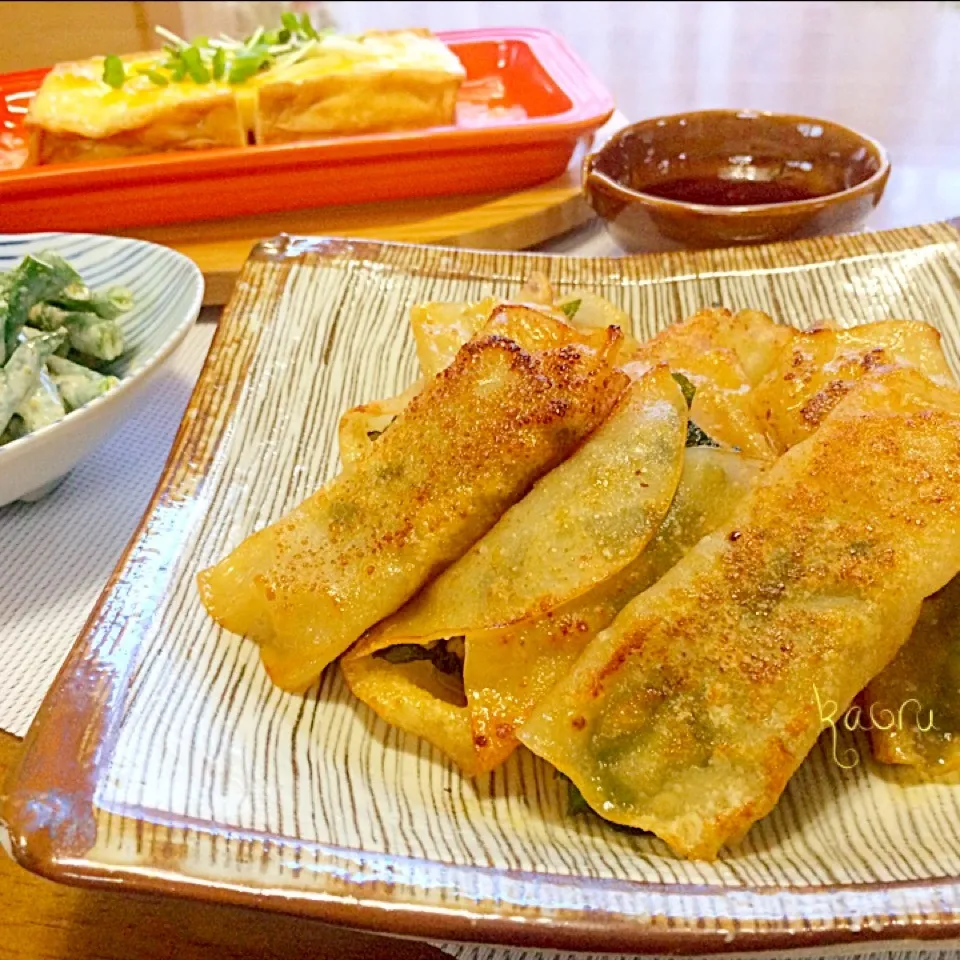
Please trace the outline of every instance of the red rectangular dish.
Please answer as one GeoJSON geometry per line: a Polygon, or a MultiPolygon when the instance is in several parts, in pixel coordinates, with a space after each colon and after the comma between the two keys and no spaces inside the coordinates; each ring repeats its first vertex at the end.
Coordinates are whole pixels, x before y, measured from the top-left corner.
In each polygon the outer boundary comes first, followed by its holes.
{"type": "MultiPolygon", "coordinates": [[[[421,130],[346,137],[298,143],[131,157],[105,161],[3,170],[0,162],[0,229],[8,231],[47,230],[102,230],[229,217],[318,206],[517,189],[559,175],[567,166],[578,141],[596,131],[614,111],[612,97],[562,39],[546,30],[527,28],[487,28],[438,34],[461,60],[467,72],[455,125],[421,130]]],[[[9,163],[16,147],[27,102],[47,71],[35,70],[0,76],[0,119],[9,163]]]]}

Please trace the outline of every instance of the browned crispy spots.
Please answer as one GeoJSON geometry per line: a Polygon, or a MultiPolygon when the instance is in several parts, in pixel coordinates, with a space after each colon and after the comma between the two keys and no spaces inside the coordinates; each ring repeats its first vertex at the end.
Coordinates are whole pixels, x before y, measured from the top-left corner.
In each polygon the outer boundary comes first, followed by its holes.
{"type": "MultiPolygon", "coordinates": [[[[537,623],[629,565],[651,540],[673,501],[683,464],[687,419],[686,400],[667,369],[660,365],[633,382],[600,427],[566,461],[541,480],[523,500],[507,511],[489,533],[396,613],[369,630],[344,659],[343,672],[352,689],[392,723],[402,723],[380,694],[376,681],[386,671],[356,670],[353,664],[389,647],[414,645],[421,648],[454,636],[466,637],[464,677],[471,717],[474,751],[464,769],[471,774],[494,766],[515,748],[514,724],[525,717],[532,701],[583,646],[586,624],[569,609],[557,620],[558,636],[537,629],[537,623]],[[500,683],[486,671],[490,667],[500,667],[500,683]]],[[[458,759],[466,753],[460,742],[447,750],[445,732],[427,726],[421,718],[432,715],[426,708],[420,716],[404,710],[408,730],[426,737],[458,759]]],[[[556,351],[562,355],[573,348],[565,345],[556,351]]],[[[425,690],[419,694],[426,700],[434,695],[425,690]]]]}
{"type": "Polygon", "coordinates": [[[693,422],[721,445],[739,449],[747,456],[773,459],[775,451],[751,398],[751,387],[772,364],[780,349],[796,331],[775,323],[767,315],[750,310],[734,314],[725,309],[703,310],[686,320],[674,323],[635,351],[634,358],[639,363],[663,362],[688,378],[696,389],[690,413],[693,422]]]}
{"type": "MultiPolygon", "coordinates": [[[[658,366],[631,384],[605,422],[574,455],[542,481],[457,563],[451,566],[403,608],[369,632],[356,653],[375,650],[392,643],[425,643],[440,638],[495,628],[541,616],[581,594],[630,562],[648,544],[669,507],[682,471],[687,413],[685,399],[666,368],[658,366]]],[[[559,355],[573,348],[560,347],[559,355]]]]}
{"type": "Polygon", "coordinates": [[[952,376],[941,347],[939,332],[927,324],[914,321],[883,321],[843,330],[823,327],[795,334],[783,348],[755,393],[756,410],[761,419],[768,424],[780,449],[786,449],[810,435],[855,385],[884,366],[907,365],[942,382],[952,382],[952,376]]]}
{"type": "MultiPolygon", "coordinates": [[[[452,757],[469,776],[486,772],[505,760],[517,745],[516,733],[541,697],[570,669],[589,640],[610,623],[622,607],[672,566],[685,550],[727,517],[762,465],[731,452],[701,447],[687,450],[680,484],[654,540],[622,570],[608,577],[586,593],[549,612],[500,629],[466,629],[463,681],[468,706],[446,725],[437,723],[436,689],[417,685],[407,665],[386,665],[370,653],[395,641],[383,627],[401,618],[404,611],[368,632],[343,660],[343,672],[353,691],[389,722],[425,737],[452,757]],[[385,688],[405,690],[402,700],[387,698],[385,688]],[[420,710],[410,709],[413,702],[420,702],[420,710]]],[[[450,611],[454,605],[453,595],[445,593],[436,611],[450,611]]],[[[439,583],[467,561],[466,556],[433,584],[439,583]]],[[[477,594],[467,579],[457,590],[477,594]]],[[[614,491],[620,497],[626,488],[618,484],[614,491]]],[[[475,549],[493,538],[496,528],[475,549]]],[[[414,642],[429,642],[430,633],[414,642]]],[[[606,564],[601,551],[595,560],[606,564]]],[[[419,599],[432,591],[432,586],[421,593],[419,599]]],[[[477,609],[485,611],[488,605],[482,602],[477,609]]],[[[565,499],[556,505],[564,510],[565,499]]],[[[539,559],[541,548],[532,553],[539,559]]],[[[520,511],[526,500],[513,510],[520,511]]]]}
{"type": "Polygon", "coordinates": [[[589,803],[614,821],[654,831],[683,856],[710,858],[773,808],[785,784],[822,730],[819,703],[834,703],[841,712],[905,641],[924,597],[941,587],[960,567],[960,395],[902,367],[867,383],[840,403],[812,437],[786,454],[756,483],[727,526],[699,542],[662,580],[624,609],[612,625],[591,644],[569,676],[544,700],[519,738],[573,779],[589,803]],[[582,717],[586,722],[578,732],[571,720],[582,717]]]}
{"type": "Polygon", "coordinates": [[[466,344],[454,361],[425,387],[351,468],[270,527],[250,537],[218,565],[200,574],[201,596],[210,613],[227,629],[249,635],[261,644],[263,660],[275,683],[294,690],[307,684],[369,626],[396,609],[430,577],[466,551],[535,480],[562,460],[606,415],[628,381],[625,375],[613,369],[610,361],[620,337],[615,330],[594,332],[579,345],[572,339],[541,351],[525,349],[504,332],[480,337],[466,344]]]}

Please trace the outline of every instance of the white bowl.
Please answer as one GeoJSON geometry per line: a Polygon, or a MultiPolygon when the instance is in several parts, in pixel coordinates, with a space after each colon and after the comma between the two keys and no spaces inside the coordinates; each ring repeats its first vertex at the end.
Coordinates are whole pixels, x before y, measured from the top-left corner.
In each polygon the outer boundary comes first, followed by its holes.
{"type": "Polygon", "coordinates": [[[202,275],[193,262],[175,251],[144,241],[89,234],[37,233],[0,236],[0,271],[10,270],[27,254],[49,250],[58,252],[74,266],[88,285],[96,289],[118,285],[131,289],[135,307],[121,318],[126,344],[125,354],[110,367],[121,382],[111,390],[57,422],[0,447],[0,506],[19,499],[34,500],[48,492],[77,464],[110,435],[124,418],[134,412],[149,382],[182,341],[200,313],[204,286],[202,275]]]}

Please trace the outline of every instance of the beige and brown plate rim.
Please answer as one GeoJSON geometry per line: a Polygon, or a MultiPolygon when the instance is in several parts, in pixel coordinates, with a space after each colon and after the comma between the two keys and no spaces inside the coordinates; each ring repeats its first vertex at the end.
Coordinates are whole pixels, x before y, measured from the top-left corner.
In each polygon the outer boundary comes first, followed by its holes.
{"type": "MultiPolygon", "coordinates": [[[[127,831],[141,859],[137,866],[107,862],[94,851],[98,828],[97,783],[106,773],[129,686],[133,683],[140,622],[165,589],[164,566],[144,567],[152,539],[168,534],[198,495],[222,437],[211,427],[234,407],[256,349],[259,331],[251,326],[248,307],[258,297],[277,298],[292,263],[324,259],[402,262],[409,271],[437,276],[487,276],[507,261],[524,269],[557,269],[573,258],[494,253],[360,240],[282,235],[258,244],[245,266],[218,329],[157,488],[143,518],[43,704],[0,800],[0,820],[14,858],[28,870],[61,882],[254,906],[402,936],[575,950],[696,954],[782,950],[868,942],[898,942],[960,938],[960,877],[879,884],[741,888],[640,883],[495,870],[329,846],[132,809],[109,818],[109,830],[127,831]],[[230,880],[216,876],[216,863],[231,863],[230,880]]],[[[741,269],[759,270],[960,241],[960,220],[912,228],[743,249],[645,255],[631,258],[653,280],[695,274],[701,276],[741,269]]],[[[615,276],[623,261],[597,259],[589,261],[590,274],[615,276]]]]}

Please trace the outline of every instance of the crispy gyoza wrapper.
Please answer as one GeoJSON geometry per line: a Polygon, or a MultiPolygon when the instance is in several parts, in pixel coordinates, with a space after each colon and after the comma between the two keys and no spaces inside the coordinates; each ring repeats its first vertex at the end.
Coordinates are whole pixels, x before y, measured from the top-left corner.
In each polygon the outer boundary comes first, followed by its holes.
{"type": "Polygon", "coordinates": [[[607,416],[629,380],[611,364],[621,336],[613,329],[572,338],[565,328],[542,350],[528,350],[502,333],[480,336],[461,349],[453,364],[432,380],[359,461],[277,522],[246,539],[221,562],[198,575],[201,597],[211,615],[226,629],[249,636],[260,644],[263,661],[274,682],[288,689],[302,689],[373,624],[396,610],[432,577],[466,552],[532,484],[564,459],[607,416]]]}
{"type": "MultiPolygon", "coordinates": [[[[564,318],[550,311],[519,304],[505,304],[489,298],[478,304],[425,304],[412,307],[411,318],[419,356],[426,379],[431,378],[450,365],[463,343],[483,331],[506,336],[530,352],[582,342],[590,343],[598,328],[584,332],[566,323],[564,318]]],[[[347,467],[361,458],[398,415],[423,388],[424,381],[422,377],[399,395],[359,405],[349,410],[341,417],[338,433],[342,463],[347,467]]]]}
{"type": "Polygon", "coordinates": [[[633,382],[606,420],[572,456],[546,476],[474,546],[402,608],[368,632],[358,649],[368,652],[396,644],[428,642],[535,618],[581,595],[631,562],[653,538],[671,503],[682,471],[687,411],[681,391],[665,367],[660,366],[633,382]]]}
{"type": "Polygon", "coordinates": [[[788,780],[821,733],[824,704],[841,713],[867,682],[888,664],[911,631],[924,598],[944,586],[960,569],[960,394],[903,367],[866,382],[839,405],[812,436],[783,455],[753,486],[728,523],[698,543],[667,575],[623,609],[615,621],[590,644],[571,672],[553,689],[519,733],[520,741],[572,779],[592,808],[614,822],[653,831],[684,857],[711,858],[774,807],[788,780]]]}
{"type": "Polygon", "coordinates": [[[744,312],[734,315],[727,310],[718,309],[705,311],[671,325],[635,351],[634,360],[639,364],[663,362],[689,379],[696,389],[690,413],[690,420],[713,440],[724,446],[738,449],[748,456],[773,460],[776,452],[757,414],[751,395],[751,381],[740,359],[740,350],[747,357],[754,371],[759,370],[779,344],[787,342],[792,334],[791,329],[776,324],[763,313],[744,312]]]}
{"type": "Polygon", "coordinates": [[[463,684],[470,709],[474,746],[481,771],[494,768],[518,746],[516,734],[541,698],[570,670],[580,653],[598,632],[606,628],[625,605],[664,575],[695,543],[726,520],[749,487],[750,482],[767,465],[766,461],[748,459],[737,453],[704,446],[686,449],[683,471],[674,500],[655,538],[635,560],[581,597],[563,605],[538,620],[524,621],[507,628],[467,634],[463,684]]]}
{"type": "Polygon", "coordinates": [[[341,663],[352,691],[389,722],[429,740],[453,759],[468,776],[489,772],[505,760],[517,746],[516,732],[541,698],[568,671],[587,643],[611,622],[621,608],[671,567],[694,543],[726,519],[764,463],[747,460],[738,454],[707,447],[687,449],[682,475],[670,509],[653,541],[630,564],[580,597],[535,620],[523,621],[503,629],[472,632],[460,639],[421,646],[388,647],[375,655],[357,645],[341,663]]]}
{"type": "Polygon", "coordinates": [[[797,332],[793,327],[775,322],[770,316],[760,311],[742,310],[734,313],[724,308],[704,309],[681,323],[680,330],[673,330],[673,336],[679,339],[690,337],[695,344],[705,338],[715,347],[730,351],[734,354],[750,385],[756,386],[772,367],[783,350],[797,332]]]}
{"type": "Polygon", "coordinates": [[[538,313],[546,313],[581,330],[595,330],[615,326],[619,327],[624,337],[624,352],[630,352],[637,346],[630,333],[632,323],[628,315],[609,301],[593,292],[578,289],[558,298],[544,275],[535,274],[515,297],[508,300],[491,296],[475,302],[430,302],[413,305],[409,314],[419,360],[424,376],[431,377],[450,364],[462,345],[484,328],[498,307],[534,307],[538,313]]]}
{"type": "Polygon", "coordinates": [[[820,328],[796,333],[782,351],[754,394],[757,412],[782,450],[788,449],[811,434],[837,404],[856,384],[885,367],[898,364],[915,368],[937,382],[951,383],[953,378],[942,349],[940,335],[935,328],[923,322],[891,320],[861,325],[850,329],[820,328]]]}
{"type": "Polygon", "coordinates": [[[466,303],[444,302],[433,302],[418,304],[411,307],[410,320],[416,346],[417,354],[424,377],[433,377],[452,363],[460,348],[483,328],[494,309],[503,302],[500,298],[488,297],[480,301],[466,303]]]}
{"type": "Polygon", "coordinates": [[[399,414],[423,388],[424,381],[420,378],[404,391],[396,396],[359,405],[348,410],[341,417],[338,429],[338,437],[341,461],[345,469],[357,462],[367,453],[372,445],[396,419],[399,414]]]}
{"type": "MultiPolygon", "coordinates": [[[[951,382],[952,374],[943,353],[939,333],[927,324],[913,321],[882,321],[843,330],[827,327],[796,334],[756,392],[757,402],[783,449],[808,437],[843,397],[863,381],[896,364],[912,366],[938,381],[951,382]]],[[[960,693],[957,631],[960,627],[960,589],[951,584],[925,602],[913,633],[891,665],[869,684],[865,704],[877,720],[870,735],[875,758],[882,762],[912,765],[930,773],[946,772],[960,766],[960,750],[951,745],[952,731],[960,732],[960,693]],[[944,724],[940,730],[928,729],[931,709],[944,724]]]]}

